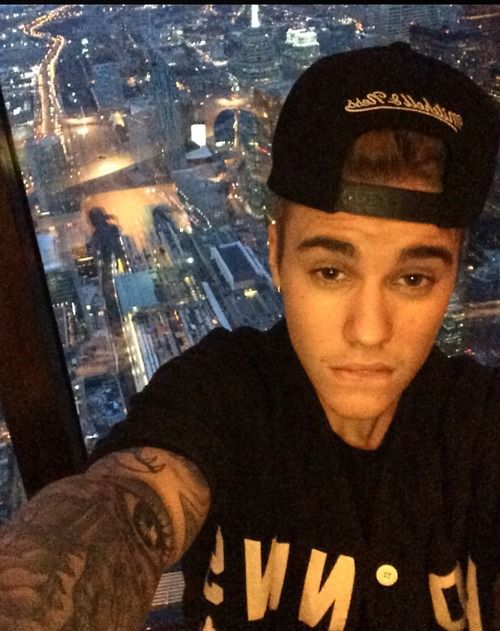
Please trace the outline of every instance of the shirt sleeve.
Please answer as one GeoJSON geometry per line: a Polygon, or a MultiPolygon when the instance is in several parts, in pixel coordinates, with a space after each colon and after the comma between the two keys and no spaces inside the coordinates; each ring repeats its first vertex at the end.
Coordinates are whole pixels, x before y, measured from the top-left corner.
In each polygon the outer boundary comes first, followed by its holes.
{"type": "Polygon", "coordinates": [[[262,386],[251,360],[237,341],[238,334],[221,329],[216,329],[206,336],[201,342],[159,368],[143,391],[131,397],[127,418],[113,427],[108,436],[98,442],[90,457],[89,465],[105,455],[115,451],[142,446],[162,448],[184,456],[196,464],[205,476],[215,499],[220,480],[231,472],[235,456],[235,441],[246,411],[259,409],[259,396],[262,386]]]}

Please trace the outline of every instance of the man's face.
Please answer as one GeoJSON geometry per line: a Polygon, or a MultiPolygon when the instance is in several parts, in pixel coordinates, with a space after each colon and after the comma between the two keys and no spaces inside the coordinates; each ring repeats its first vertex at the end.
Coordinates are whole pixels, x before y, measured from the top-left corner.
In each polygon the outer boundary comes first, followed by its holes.
{"type": "Polygon", "coordinates": [[[275,283],[281,287],[286,317],[292,344],[317,393],[329,420],[369,420],[393,412],[401,394],[427,358],[439,330],[456,278],[460,241],[456,230],[439,228],[434,225],[355,215],[341,212],[330,214],[297,204],[290,204],[285,225],[282,258],[278,260],[277,233],[275,224],[269,227],[270,264],[275,283]]]}

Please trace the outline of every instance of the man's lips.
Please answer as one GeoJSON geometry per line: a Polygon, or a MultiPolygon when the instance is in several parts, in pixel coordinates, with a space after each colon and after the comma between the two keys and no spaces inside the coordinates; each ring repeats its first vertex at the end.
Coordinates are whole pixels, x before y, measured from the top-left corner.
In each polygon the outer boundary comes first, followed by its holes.
{"type": "Polygon", "coordinates": [[[333,369],[345,370],[350,371],[356,372],[360,371],[381,372],[393,372],[389,365],[382,363],[350,363],[348,364],[340,364],[332,366],[333,369]]]}
{"type": "Polygon", "coordinates": [[[346,381],[356,381],[363,380],[384,382],[389,380],[392,376],[393,370],[390,366],[382,363],[363,364],[361,363],[352,363],[348,364],[342,364],[331,366],[330,368],[335,378],[346,381]]]}

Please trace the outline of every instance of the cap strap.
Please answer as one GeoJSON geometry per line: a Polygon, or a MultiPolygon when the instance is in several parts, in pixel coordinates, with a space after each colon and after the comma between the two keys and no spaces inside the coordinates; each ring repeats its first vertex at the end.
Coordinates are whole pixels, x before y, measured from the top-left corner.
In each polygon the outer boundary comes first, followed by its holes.
{"type": "Polygon", "coordinates": [[[444,205],[443,195],[434,193],[376,185],[370,185],[343,181],[340,185],[336,201],[331,212],[343,211],[356,214],[366,215],[441,225],[445,225],[447,213],[444,205]]]}

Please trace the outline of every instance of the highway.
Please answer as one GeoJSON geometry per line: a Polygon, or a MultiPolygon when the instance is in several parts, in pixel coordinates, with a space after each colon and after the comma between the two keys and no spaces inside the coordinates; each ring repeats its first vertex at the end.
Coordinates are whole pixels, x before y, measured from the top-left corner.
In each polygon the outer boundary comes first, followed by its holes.
{"type": "Polygon", "coordinates": [[[59,136],[66,151],[66,144],[62,129],[63,109],[57,91],[56,73],[58,60],[66,43],[65,38],[60,35],[54,36],[40,29],[45,27],[51,22],[74,14],[78,8],[73,5],[63,5],[52,10],[28,24],[24,25],[23,31],[28,36],[46,41],[48,45],[48,51],[38,67],[37,85],[38,93],[38,107],[36,108],[35,131],[35,138],[39,139],[55,134],[59,136]]]}

